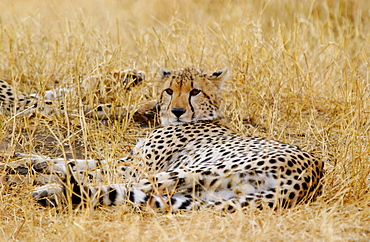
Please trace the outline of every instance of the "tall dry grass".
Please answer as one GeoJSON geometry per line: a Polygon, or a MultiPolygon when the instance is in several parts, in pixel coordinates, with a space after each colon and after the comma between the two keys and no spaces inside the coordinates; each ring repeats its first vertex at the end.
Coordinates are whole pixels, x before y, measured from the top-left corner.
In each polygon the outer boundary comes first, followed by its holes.
{"type": "MultiPolygon", "coordinates": [[[[277,211],[248,209],[234,214],[218,214],[213,211],[187,212],[176,214],[159,214],[148,211],[138,212],[125,207],[74,210],[66,208],[60,210],[40,207],[33,202],[29,192],[33,186],[28,184],[14,188],[1,187],[0,204],[0,238],[5,241],[14,240],[112,241],[116,240],[233,241],[238,240],[255,241],[318,241],[365,241],[370,239],[370,159],[370,123],[369,119],[370,97],[369,65],[370,43],[370,2],[365,0],[245,1],[164,1],[123,1],[83,0],[77,1],[5,0],[0,2],[0,76],[12,82],[19,90],[40,93],[54,87],[77,83],[82,77],[118,69],[136,68],[144,70],[148,77],[144,87],[113,97],[119,105],[137,104],[147,97],[155,97],[154,87],[156,72],[161,66],[171,69],[194,66],[210,71],[227,66],[233,71],[233,79],[225,86],[226,114],[232,119],[231,126],[241,133],[259,135],[298,145],[324,159],[326,166],[323,194],[315,202],[290,209],[277,211]]],[[[137,136],[145,134],[150,128],[140,128],[133,123],[130,115],[120,121],[111,120],[105,123],[85,118],[77,113],[71,116],[45,117],[38,116],[34,118],[0,116],[0,125],[3,131],[0,135],[2,153],[6,162],[6,153],[17,151],[57,156],[113,159],[124,156],[135,142],[137,136]]],[[[78,99],[66,101],[67,109],[78,110],[78,99]]]]}

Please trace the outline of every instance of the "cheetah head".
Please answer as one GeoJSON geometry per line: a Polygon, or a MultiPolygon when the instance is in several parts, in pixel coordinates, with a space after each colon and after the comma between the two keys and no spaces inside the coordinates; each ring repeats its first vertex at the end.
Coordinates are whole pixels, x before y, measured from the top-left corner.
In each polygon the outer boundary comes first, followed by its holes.
{"type": "Polygon", "coordinates": [[[190,122],[195,122],[203,120],[213,120],[219,118],[221,114],[222,97],[220,91],[222,84],[229,76],[229,72],[227,68],[215,72],[209,75],[200,69],[192,68],[186,68],[172,72],[164,68],[161,68],[160,73],[161,86],[159,95],[160,117],[162,126],[175,125],[190,122]]]}

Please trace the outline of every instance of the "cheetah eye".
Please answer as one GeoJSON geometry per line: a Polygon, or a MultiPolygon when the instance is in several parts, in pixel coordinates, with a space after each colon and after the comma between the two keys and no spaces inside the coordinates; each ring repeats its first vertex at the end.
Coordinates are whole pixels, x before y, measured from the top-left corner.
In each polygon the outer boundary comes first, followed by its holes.
{"type": "Polygon", "coordinates": [[[193,96],[199,95],[198,94],[202,91],[198,89],[194,89],[190,91],[190,95],[193,96]]]}
{"type": "Polygon", "coordinates": [[[173,94],[173,90],[169,88],[167,89],[165,89],[165,91],[168,95],[172,95],[173,94]]]}

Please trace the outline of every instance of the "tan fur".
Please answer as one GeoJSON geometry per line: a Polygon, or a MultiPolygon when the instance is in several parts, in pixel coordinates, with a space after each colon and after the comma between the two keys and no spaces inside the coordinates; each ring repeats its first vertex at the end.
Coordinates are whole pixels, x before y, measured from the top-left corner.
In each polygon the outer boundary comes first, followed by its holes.
{"type": "Polygon", "coordinates": [[[161,82],[162,86],[158,89],[161,90],[159,104],[161,108],[160,114],[162,126],[175,125],[188,122],[195,122],[203,120],[215,120],[221,116],[221,112],[220,108],[222,103],[222,97],[219,91],[221,85],[229,76],[229,72],[227,68],[214,73],[211,75],[205,74],[202,70],[194,68],[185,68],[171,73],[167,70],[162,70],[161,82]],[[173,114],[172,109],[182,109],[186,112],[178,118],[173,114]],[[199,94],[192,96],[191,94],[192,90],[200,90],[199,94]],[[174,94],[170,95],[165,90],[172,90],[174,94]],[[217,77],[215,73],[222,73],[217,77]]]}

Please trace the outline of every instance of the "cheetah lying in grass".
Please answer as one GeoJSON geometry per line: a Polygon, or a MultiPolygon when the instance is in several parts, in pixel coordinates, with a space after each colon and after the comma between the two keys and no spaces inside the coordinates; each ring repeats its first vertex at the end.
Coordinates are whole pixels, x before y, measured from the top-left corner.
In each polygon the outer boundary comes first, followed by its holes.
{"type": "Polygon", "coordinates": [[[102,105],[101,100],[97,100],[99,105],[92,108],[89,104],[85,104],[92,100],[86,100],[92,98],[102,97],[106,99],[115,92],[129,91],[133,87],[142,83],[145,78],[144,71],[126,70],[124,71],[116,71],[112,73],[89,76],[81,80],[78,87],[74,86],[69,88],[69,86],[45,91],[41,96],[37,94],[28,94],[15,91],[12,85],[5,81],[0,79],[0,114],[7,115],[27,115],[31,116],[37,113],[47,116],[60,115],[64,109],[64,100],[78,96],[79,100],[84,104],[84,111],[87,117],[96,117],[100,119],[113,118],[121,118],[126,116],[127,108],[119,106],[114,106],[104,101],[102,105]]]}
{"type": "Polygon", "coordinates": [[[30,160],[30,166],[35,173],[41,175],[53,175],[59,178],[52,183],[48,183],[35,189],[32,194],[39,203],[45,206],[55,206],[70,201],[74,204],[86,203],[92,206],[129,204],[140,207],[147,206],[163,211],[189,210],[207,208],[229,211],[248,206],[254,206],[259,208],[270,207],[290,207],[302,202],[307,202],[315,197],[320,187],[324,164],[308,153],[294,146],[258,137],[238,135],[222,124],[220,87],[229,76],[229,71],[225,68],[209,75],[198,69],[192,68],[186,68],[173,72],[161,68],[159,95],[160,119],[163,127],[154,130],[146,138],[139,140],[129,156],[116,161],[113,167],[103,160],[68,160],[37,156],[23,157],[30,160]],[[108,177],[118,178],[119,183],[91,185],[91,179],[96,183],[108,177]]]}

